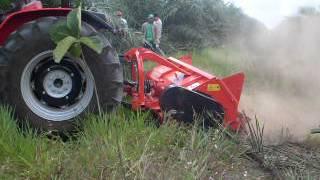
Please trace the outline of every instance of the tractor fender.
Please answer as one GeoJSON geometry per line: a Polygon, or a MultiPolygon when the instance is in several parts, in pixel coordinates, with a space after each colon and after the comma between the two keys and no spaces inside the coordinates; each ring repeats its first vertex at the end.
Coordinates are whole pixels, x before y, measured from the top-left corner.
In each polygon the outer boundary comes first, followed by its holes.
{"type": "MultiPolygon", "coordinates": [[[[67,16],[67,14],[72,10],[69,8],[41,8],[43,9],[29,10],[24,10],[16,12],[11,14],[5,19],[3,23],[0,24],[0,46],[4,44],[6,40],[10,35],[12,33],[15,31],[24,24],[42,17],[55,16],[67,16]]],[[[113,31],[113,27],[106,23],[106,21],[104,15],[102,14],[97,13],[88,11],[82,11],[82,20],[87,23],[94,27],[96,30],[103,29],[107,29],[111,31],[113,31]]]]}

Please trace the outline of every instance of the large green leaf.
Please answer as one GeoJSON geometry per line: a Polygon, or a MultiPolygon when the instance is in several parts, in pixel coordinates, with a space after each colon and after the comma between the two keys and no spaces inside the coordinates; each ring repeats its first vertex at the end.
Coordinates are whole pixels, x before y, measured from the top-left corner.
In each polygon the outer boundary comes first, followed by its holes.
{"type": "Polygon", "coordinates": [[[87,46],[96,52],[100,54],[102,52],[103,48],[103,44],[99,37],[97,36],[92,36],[88,37],[82,37],[80,38],[80,42],[87,46]]]}
{"type": "Polygon", "coordinates": [[[81,55],[82,50],[80,42],[77,42],[73,44],[69,50],[70,54],[74,56],[75,57],[80,57],[81,55]]]}
{"type": "Polygon", "coordinates": [[[69,29],[73,34],[73,36],[78,38],[80,37],[81,25],[81,6],[78,7],[74,9],[68,14],[67,19],[67,26],[69,29]]]}
{"type": "Polygon", "coordinates": [[[72,36],[73,34],[69,29],[67,26],[67,23],[64,21],[58,23],[51,29],[50,33],[51,39],[56,43],[57,43],[65,38],[69,36],[72,36]]]}
{"type": "Polygon", "coordinates": [[[60,62],[65,55],[73,44],[77,42],[77,39],[71,36],[69,36],[65,38],[59,42],[58,43],[55,49],[54,50],[53,54],[54,58],[54,60],[56,63],[60,63],[60,62]]]}

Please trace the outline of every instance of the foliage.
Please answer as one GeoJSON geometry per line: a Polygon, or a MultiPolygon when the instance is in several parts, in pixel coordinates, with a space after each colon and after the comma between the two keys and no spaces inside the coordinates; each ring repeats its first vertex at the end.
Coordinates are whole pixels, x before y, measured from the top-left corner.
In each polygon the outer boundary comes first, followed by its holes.
{"type": "MultiPolygon", "coordinates": [[[[245,150],[241,145],[237,145],[220,131],[210,130],[206,132],[193,127],[184,127],[170,122],[158,128],[145,122],[153,117],[145,113],[121,109],[114,113],[100,117],[94,116],[88,116],[85,120],[84,130],[72,140],[63,143],[60,139],[52,140],[47,139],[45,135],[36,136],[31,132],[26,132],[23,136],[16,128],[13,118],[7,109],[1,108],[0,113],[0,179],[119,179],[207,179],[211,176],[222,177],[228,176],[237,179],[241,178],[244,171],[251,172],[245,159],[241,158],[245,150]]],[[[262,174],[251,174],[247,177],[256,177],[262,174]]]]}
{"type": "MultiPolygon", "coordinates": [[[[252,28],[258,22],[243,14],[241,10],[230,3],[226,3],[222,0],[175,0],[171,1],[163,0],[87,0],[83,0],[83,8],[98,11],[106,14],[111,20],[116,10],[122,10],[132,32],[140,31],[142,23],[146,20],[147,15],[151,13],[158,13],[164,22],[163,41],[160,45],[167,51],[171,51],[175,48],[180,49],[187,49],[200,48],[210,46],[220,46],[230,39],[236,34],[245,38],[252,28]]],[[[63,0],[43,0],[44,7],[59,7],[63,0]]],[[[130,38],[124,41],[125,46],[132,45],[132,39],[137,39],[136,34],[132,33],[130,38]]],[[[127,48],[120,47],[120,51],[127,48]]],[[[76,4],[75,0],[72,4],[76,4]]]]}
{"type": "MultiPolygon", "coordinates": [[[[164,39],[167,39],[166,45],[169,43],[174,45],[177,49],[188,49],[205,47],[209,45],[212,46],[218,46],[223,44],[228,37],[236,33],[237,34],[242,33],[241,29],[245,23],[241,23],[241,21],[245,21],[248,17],[242,13],[240,9],[231,4],[227,4],[222,0],[175,0],[171,1],[163,0],[138,0],[134,1],[130,0],[88,0],[84,1],[85,7],[96,9],[101,12],[105,12],[109,16],[113,16],[116,10],[121,10],[124,12],[124,16],[128,21],[129,27],[136,31],[141,29],[141,25],[145,21],[148,14],[153,13],[159,14],[163,21],[164,27],[164,39]]],[[[245,27],[244,33],[247,33],[246,30],[250,29],[251,24],[247,23],[249,28],[245,27]]]]}
{"type": "Polygon", "coordinates": [[[59,63],[67,52],[69,51],[73,56],[78,57],[82,54],[81,43],[87,46],[98,53],[101,53],[103,48],[102,42],[100,40],[97,36],[83,37],[81,35],[81,5],[70,12],[67,17],[67,20],[59,23],[54,27],[50,33],[52,39],[57,45],[53,53],[54,55],[54,60],[59,63]]]}
{"type": "Polygon", "coordinates": [[[6,10],[10,7],[10,3],[14,2],[12,1],[14,0],[0,0],[0,10],[6,10]]]}

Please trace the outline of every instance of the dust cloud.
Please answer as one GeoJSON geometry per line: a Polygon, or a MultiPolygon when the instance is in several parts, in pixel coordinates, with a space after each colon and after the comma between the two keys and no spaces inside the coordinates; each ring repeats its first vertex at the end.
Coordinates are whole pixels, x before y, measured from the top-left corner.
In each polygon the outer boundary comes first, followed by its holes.
{"type": "Polygon", "coordinates": [[[289,17],[273,30],[265,30],[255,33],[250,43],[241,44],[241,48],[249,54],[244,64],[248,64],[248,68],[244,69],[249,79],[245,92],[242,97],[241,104],[241,108],[252,117],[256,116],[265,126],[265,142],[270,143],[278,143],[288,138],[292,141],[301,141],[309,135],[312,128],[319,128],[320,122],[320,29],[320,16],[301,16],[289,17]]]}

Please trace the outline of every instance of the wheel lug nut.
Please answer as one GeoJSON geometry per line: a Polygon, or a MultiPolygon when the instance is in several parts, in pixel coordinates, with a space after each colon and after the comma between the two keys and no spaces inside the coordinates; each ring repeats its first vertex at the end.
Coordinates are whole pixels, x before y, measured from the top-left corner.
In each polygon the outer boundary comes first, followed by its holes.
{"type": "Polygon", "coordinates": [[[69,99],[68,95],[67,97],[66,95],[65,99],[69,99]]]}
{"type": "Polygon", "coordinates": [[[45,95],[47,93],[44,91],[42,91],[42,94],[45,95]]]}
{"type": "Polygon", "coordinates": [[[75,74],[71,73],[70,76],[73,77],[74,75],[75,74]]]}
{"type": "Polygon", "coordinates": [[[47,71],[50,71],[50,68],[48,68],[47,71]]]}

